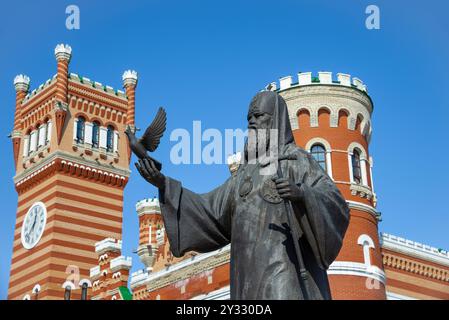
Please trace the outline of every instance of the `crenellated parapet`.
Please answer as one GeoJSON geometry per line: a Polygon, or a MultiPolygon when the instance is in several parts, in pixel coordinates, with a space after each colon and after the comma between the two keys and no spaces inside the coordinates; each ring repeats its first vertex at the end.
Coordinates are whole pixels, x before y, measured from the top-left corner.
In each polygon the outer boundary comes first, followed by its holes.
{"type": "Polygon", "coordinates": [[[160,207],[160,203],[158,198],[147,198],[149,199],[144,199],[136,203],[136,211],[138,214],[140,216],[144,214],[161,214],[160,207]]]}
{"type": "Polygon", "coordinates": [[[368,94],[367,87],[360,79],[355,77],[351,78],[351,75],[342,73],[337,73],[336,78],[337,79],[333,79],[332,72],[322,72],[318,72],[317,76],[313,76],[311,72],[301,72],[297,74],[297,80],[294,79],[293,76],[286,76],[279,79],[279,88],[276,82],[272,82],[272,90],[286,90],[292,87],[311,85],[329,85],[349,87],[354,88],[368,94]]]}
{"type": "Polygon", "coordinates": [[[348,117],[347,126],[348,130],[355,130],[359,122],[358,130],[369,140],[372,132],[371,123],[371,116],[373,109],[373,103],[367,91],[367,86],[358,78],[342,73],[338,73],[335,80],[331,72],[318,72],[318,76],[313,76],[311,72],[303,72],[298,74],[296,79],[294,80],[293,76],[287,76],[280,79],[278,84],[274,82],[270,84],[270,89],[278,91],[281,96],[286,100],[288,106],[292,128],[294,130],[299,128],[298,117],[299,113],[303,111],[307,112],[310,117],[310,128],[318,127],[318,118],[319,112],[323,109],[330,113],[330,127],[337,127],[339,124],[339,119],[343,113],[348,117]]]}

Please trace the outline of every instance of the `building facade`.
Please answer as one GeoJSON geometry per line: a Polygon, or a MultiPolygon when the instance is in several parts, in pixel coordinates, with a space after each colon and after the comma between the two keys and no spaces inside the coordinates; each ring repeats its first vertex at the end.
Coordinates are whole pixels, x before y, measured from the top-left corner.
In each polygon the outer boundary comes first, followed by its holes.
{"type": "MultiPolygon", "coordinates": [[[[135,96],[137,73],[128,69],[122,76],[124,92],[69,72],[72,49],[67,45],[58,45],[55,49],[57,74],[29,93],[30,78],[22,74],[15,77],[16,100],[13,130],[11,135],[16,172],[14,179],[18,199],[8,299],[97,299],[112,300],[209,299],[229,299],[229,269],[230,245],[206,254],[190,252],[179,259],[171,254],[158,199],[145,199],[135,204],[139,222],[139,241],[136,253],[145,268],[130,275],[131,258],[121,256],[123,193],[129,177],[130,150],[123,132],[128,125],[134,130],[135,96]]],[[[328,271],[333,299],[449,299],[449,254],[445,251],[379,232],[380,215],[376,209],[377,198],[374,189],[372,169],[373,159],[368,151],[372,132],[371,119],[373,103],[362,80],[340,73],[334,78],[331,72],[319,72],[315,77],[309,72],[298,73],[295,80],[290,76],[270,85],[270,90],[276,90],[286,100],[296,144],[310,152],[339,188],[350,207],[350,223],[339,255],[328,271]]],[[[231,174],[239,168],[240,154],[228,158],[231,174]]]]}
{"type": "MultiPolygon", "coordinates": [[[[328,271],[333,299],[449,299],[449,253],[387,234],[379,234],[378,229],[380,214],[376,209],[377,199],[374,190],[372,171],[373,160],[369,152],[369,144],[372,132],[371,119],[373,103],[363,82],[346,74],[337,74],[335,81],[330,72],[319,72],[316,78],[309,72],[298,74],[296,83],[291,76],[282,78],[279,83],[270,83],[270,90],[277,90],[286,101],[289,111],[291,124],[297,145],[311,153],[340,189],[350,208],[350,222],[340,253],[328,271]]],[[[130,284],[134,299],[142,300],[165,299],[229,299],[229,270],[230,246],[205,254],[188,253],[182,259],[174,260],[170,254],[168,240],[165,234],[157,198],[139,201],[136,207],[140,224],[140,246],[152,248],[138,253],[146,268],[132,274],[130,284]]],[[[229,157],[229,166],[231,173],[238,169],[240,154],[229,157]]]]}
{"type": "Polygon", "coordinates": [[[18,195],[18,200],[8,295],[8,299],[62,299],[69,293],[72,299],[88,298],[91,289],[90,270],[98,262],[94,243],[109,237],[121,239],[122,231],[123,194],[129,176],[129,160],[130,154],[124,132],[126,125],[134,126],[134,92],[137,82],[137,74],[132,71],[124,72],[123,79],[126,93],[70,72],[69,65],[73,52],[69,45],[56,45],[55,52],[57,74],[29,93],[30,78],[19,74],[14,80],[16,99],[13,131],[11,135],[16,172],[14,182],[18,195]]]}

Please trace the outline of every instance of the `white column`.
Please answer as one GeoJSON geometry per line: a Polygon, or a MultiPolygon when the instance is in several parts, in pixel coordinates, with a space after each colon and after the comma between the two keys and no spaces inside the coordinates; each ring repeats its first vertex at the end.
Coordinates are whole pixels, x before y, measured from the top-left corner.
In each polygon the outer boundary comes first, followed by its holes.
{"type": "Polygon", "coordinates": [[[52,123],[51,121],[48,121],[47,125],[47,129],[46,144],[49,143],[50,143],[51,139],[52,123]]]}
{"type": "Polygon", "coordinates": [[[371,181],[371,189],[373,193],[375,193],[374,188],[373,176],[372,172],[373,162],[373,158],[371,157],[370,156],[369,169],[371,181]]]}
{"type": "Polygon", "coordinates": [[[333,179],[332,162],[331,155],[331,151],[326,151],[326,166],[327,172],[330,178],[333,179]]]}
{"type": "Polygon", "coordinates": [[[28,135],[24,137],[23,152],[23,157],[29,156],[28,155],[29,144],[30,136],[28,135]]]}
{"type": "Polygon", "coordinates": [[[93,141],[92,143],[93,124],[88,122],[86,122],[85,125],[85,131],[84,142],[88,144],[92,145],[93,141]]]}
{"type": "Polygon", "coordinates": [[[46,124],[42,124],[39,128],[39,135],[38,148],[45,145],[46,137],[46,124]]]}
{"type": "Polygon", "coordinates": [[[76,118],[74,119],[73,132],[73,140],[76,141],[77,139],[77,131],[78,119],[76,118]]]}
{"type": "Polygon", "coordinates": [[[106,149],[107,147],[107,128],[101,127],[100,126],[99,141],[99,147],[102,148],[106,149]]]}
{"type": "Polygon", "coordinates": [[[36,152],[37,144],[37,131],[35,130],[31,132],[30,145],[30,153],[34,152],[35,150],[36,152]]]}
{"type": "Polygon", "coordinates": [[[118,131],[114,131],[113,147],[113,151],[116,152],[118,151],[118,143],[119,135],[118,131]]]}
{"type": "Polygon", "coordinates": [[[352,160],[352,153],[350,152],[348,152],[348,156],[349,172],[349,179],[350,183],[354,183],[353,177],[352,160]]]}
{"type": "Polygon", "coordinates": [[[362,180],[362,184],[366,186],[368,186],[367,171],[367,167],[366,169],[367,163],[366,159],[361,159],[360,162],[361,170],[362,180]]]}

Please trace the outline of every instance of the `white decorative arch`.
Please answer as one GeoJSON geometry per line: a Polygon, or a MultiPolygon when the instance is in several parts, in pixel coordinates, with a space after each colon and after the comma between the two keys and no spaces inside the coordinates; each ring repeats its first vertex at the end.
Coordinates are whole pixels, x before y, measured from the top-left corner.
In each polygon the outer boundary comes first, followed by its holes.
{"type": "Polygon", "coordinates": [[[31,300],[31,296],[28,294],[26,294],[23,298],[23,300],[31,300]]]}
{"type": "Polygon", "coordinates": [[[310,151],[313,145],[318,144],[322,144],[326,151],[326,166],[327,172],[330,178],[333,179],[332,161],[331,152],[332,154],[332,149],[330,143],[326,140],[320,137],[316,137],[311,139],[306,143],[305,150],[310,153],[310,151]]]}
{"type": "Polygon", "coordinates": [[[65,288],[69,287],[71,290],[75,290],[76,288],[75,284],[71,281],[65,281],[62,285],[61,287],[65,289],[65,288]]]}
{"type": "Polygon", "coordinates": [[[37,284],[33,287],[32,291],[33,293],[37,293],[41,291],[41,286],[38,284],[37,284]]]}
{"type": "Polygon", "coordinates": [[[88,287],[92,287],[92,284],[90,280],[88,279],[82,279],[81,281],[80,279],[79,286],[81,286],[86,283],[88,287]]]}
{"type": "Polygon", "coordinates": [[[369,163],[367,153],[364,147],[360,144],[356,142],[352,142],[349,146],[347,150],[348,150],[348,162],[350,177],[350,183],[354,183],[353,175],[352,162],[352,157],[353,153],[356,148],[360,151],[360,156],[362,181],[362,185],[368,186],[367,165],[369,166],[369,163]]]}
{"type": "Polygon", "coordinates": [[[369,266],[367,267],[371,266],[370,249],[371,248],[375,248],[374,242],[370,236],[366,234],[361,234],[363,235],[360,235],[357,241],[357,244],[363,246],[363,252],[365,265],[369,266]]]}

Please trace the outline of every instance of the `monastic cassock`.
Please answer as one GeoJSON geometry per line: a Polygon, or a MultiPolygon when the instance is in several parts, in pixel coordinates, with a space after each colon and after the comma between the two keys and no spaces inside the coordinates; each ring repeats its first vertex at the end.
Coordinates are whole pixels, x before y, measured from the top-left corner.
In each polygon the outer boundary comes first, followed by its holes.
{"type": "Polygon", "coordinates": [[[162,214],[171,250],[174,256],[179,257],[188,251],[207,252],[215,250],[231,243],[230,280],[230,289],[231,299],[304,299],[304,287],[300,282],[298,271],[298,264],[293,241],[299,241],[306,268],[310,273],[317,292],[313,295],[322,299],[331,299],[326,270],[339,253],[349,221],[349,209],[343,197],[332,181],[311,155],[295,145],[288,117],[285,101],[275,92],[262,92],[253,99],[253,106],[272,114],[272,129],[277,129],[279,133],[279,156],[295,154],[297,159],[280,161],[281,167],[284,177],[288,177],[301,187],[303,195],[302,203],[291,203],[295,216],[292,222],[297,223],[302,233],[292,235],[288,223],[286,207],[282,200],[277,197],[272,175],[261,174],[261,164],[241,164],[236,174],[228,179],[224,184],[207,194],[197,194],[183,187],[179,181],[167,177],[165,191],[160,197],[162,214]]]}

